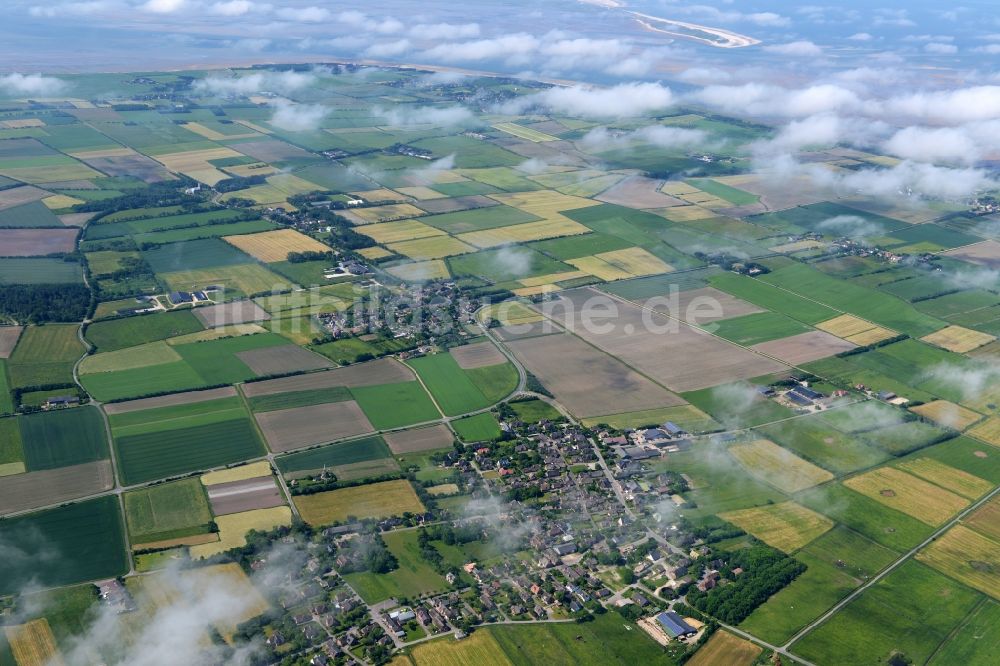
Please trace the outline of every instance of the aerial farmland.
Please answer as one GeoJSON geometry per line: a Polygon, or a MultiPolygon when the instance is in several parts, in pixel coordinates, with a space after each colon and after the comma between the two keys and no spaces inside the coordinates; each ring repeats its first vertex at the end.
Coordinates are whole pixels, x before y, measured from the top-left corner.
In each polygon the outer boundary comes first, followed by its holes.
{"type": "MultiPolygon", "coordinates": [[[[4,99],[0,135],[0,546],[18,545],[0,576],[4,614],[0,664],[116,663],[187,599],[206,616],[197,641],[229,659],[248,649],[264,663],[685,663],[958,663],[987,663],[977,637],[999,620],[1000,357],[996,217],[988,197],[913,197],[900,204],[799,179],[779,189],[755,164],[753,146],[776,139],[779,128],[691,106],[608,120],[543,102],[549,83],[493,76],[442,77],[416,67],[341,65],[269,66],[151,74],[67,76],[88,98],[4,99]],[[642,127],[694,133],[706,142],[649,147],[642,127]],[[100,619],[113,625],[121,642],[81,641],[100,619]]],[[[813,165],[833,173],[895,164],[894,157],[830,146],[802,151],[813,165]]]]}

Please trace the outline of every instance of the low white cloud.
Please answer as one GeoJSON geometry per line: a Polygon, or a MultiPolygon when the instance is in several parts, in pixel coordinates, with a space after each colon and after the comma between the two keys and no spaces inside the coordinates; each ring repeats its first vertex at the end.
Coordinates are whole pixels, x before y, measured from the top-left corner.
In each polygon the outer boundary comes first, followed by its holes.
{"type": "Polygon", "coordinates": [[[148,12],[162,14],[170,14],[179,11],[187,6],[187,0],[149,0],[139,7],[148,12]]]}
{"type": "Polygon", "coordinates": [[[316,6],[309,6],[300,8],[282,8],[277,10],[276,15],[280,18],[284,20],[296,22],[311,23],[326,21],[331,19],[332,13],[327,9],[316,6]]]}
{"type": "Polygon", "coordinates": [[[296,104],[286,101],[275,102],[275,112],[271,119],[271,124],[278,128],[290,131],[309,131],[318,129],[331,110],[325,106],[319,105],[296,104]]]}
{"type": "Polygon", "coordinates": [[[675,100],[672,90],[657,83],[626,83],[604,88],[589,88],[580,86],[564,87],[553,87],[541,92],[514,100],[505,107],[516,113],[536,104],[560,113],[596,118],[617,118],[638,116],[665,109],[672,105],[675,100]]]}
{"type": "Polygon", "coordinates": [[[815,115],[821,113],[854,109],[860,106],[861,100],[857,94],[847,88],[833,84],[817,84],[801,89],[790,89],[762,83],[749,83],[741,85],[711,85],[688,95],[687,99],[736,115],[771,116],[795,118],[815,115]]]}
{"type": "Polygon", "coordinates": [[[403,54],[410,50],[412,45],[409,39],[403,39],[387,42],[380,42],[374,44],[365,50],[364,55],[371,58],[392,58],[403,54]]]}
{"type": "Polygon", "coordinates": [[[794,57],[814,57],[822,54],[822,50],[819,46],[812,42],[807,40],[799,40],[787,43],[764,46],[763,50],[776,54],[794,57]]]}
{"type": "Polygon", "coordinates": [[[62,92],[69,86],[59,78],[38,74],[29,74],[13,73],[5,75],[0,75],[0,90],[17,95],[48,97],[62,92]]]}
{"type": "Polygon", "coordinates": [[[987,156],[1000,150],[1000,120],[969,123],[954,127],[935,127],[913,126],[904,128],[898,131],[883,144],[884,149],[893,155],[903,158],[923,161],[953,164],[973,164],[987,156]]]}
{"type": "Polygon", "coordinates": [[[495,38],[453,43],[446,43],[438,45],[426,51],[424,55],[430,59],[450,62],[477,61],[499,59],[508,59],[513,57],[524,56],[537,50],[541,42],[535,37],[527,33],[516,33],[495,38]]]}
{"type": "Polygon", "coordinates": [[[44,17],[49,18],[67,16],[87,16],[118,8],[120,3],[113,0],[76,1],[57,4],[36,5],[29,8],[29,14],[34,17],[44,17]]]}
{"type": "Polygon", "coordinates": [[[446,127],[468,123],[475,119],[475,115],[467,108],[458,105],[446,107],[401,107],[390,109],[385,109],[378,107],[372,110],[374,114],[384,119],[388,125],[400,127],[419,125],[431,125],[439,127],[446,127]]]}
{"type": "Polygon", "coordinates": [[[924,51],[928,53],[940,55],[952,55],[957,53],[959,49],[956,45],[948,43],[938,42],[929,42],[924,47],[924,51]]]}
{"type": "Polygon", "coordinates": [[[204,79],[200,79],[193,84],[195,90],[213,94],[249,95],[266,91],[275,92],[290,92],[305,88],[316,83],[318,77],[316,73],[308,72],[282,71],[284,72],[257,72],[240,77],[217,75],[210,75],[204,79]]]}
{"type": "Polygon", "coordinates": [[[432,40],[443,40],[466,39],[478,37],[480,33],[480,27],[478,23],[453,24],[449,23],[437,23],[435,24],[418,24],[412,27],[409,31],[410,36],[415,39],[432,40]]]}
{"type": "Polygon", "coordinates": [[[246,15],[252,13],[262,13],[270,11],[273,7],[269,4],[253,2],[249,0],[227,0],[229,1],[216,2],[208,7],[208,13],[216,16],[231,17],[237,17],[246,15]]]}
{"type": "Polygon", "coordinates": [[[596,127],[586,133],[579,141],[582,147],[592,150],[606,150],[618,147],[624,147],[634,143],[642,143],[664,148],[672,148],[691,147],[704,144],[710,138],[704,131],[685,128],[669,127],[658,125],[651,125],[633,131],[619,132],[612,131],[605,127],[596,127]]]}
{"type": "Polygon", "coordinates": [[[841,192],[880,197],[925,197],[951,199],[966,198],[982,190],[996,188],[998,184],[983,170],[967,168],[949,168],[906,160],[888,169],[864,169],[857,171],[834,172],[814,165],[803,165],[802,169],[817,185],[841,192]]]}
{"type": "Polygon", "coordinates": [[[951,124],[1000,118],[1000,86],[988,85],[938,91],[923,91],[902,95],[893,96],[878,104],[878,110],[888,118],[910,119],[928,122],[951,124]]]}
{"type": "Polygon", "coordinates": [[[875,38],[870,33],[864,32],[858,32],[846,38],[851,41],[866,42],[871,41],[875,38]]]}

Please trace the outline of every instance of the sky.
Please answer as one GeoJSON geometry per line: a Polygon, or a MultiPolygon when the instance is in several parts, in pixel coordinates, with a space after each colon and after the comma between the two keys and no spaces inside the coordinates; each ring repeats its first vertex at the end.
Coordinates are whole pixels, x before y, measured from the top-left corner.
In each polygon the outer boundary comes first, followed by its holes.
{"type": "MultiPolygon", "coordinates": [[[[831,189],[882,194],[917,191],[931,196],[962,197],[996,183],[984,168],[1000,161],[1000,17],[988,2],[965,2],[957,6],[939,2],[891,0],[807,4],[782,0],[690,2],[671,0],[624,0],[624,7],[599,6],[616,0],[485,0],[461,4],[439,0],[372,0],[362,11],[325,0],[50,0],[6,0],[0,42],[0,94],[46,96],[60,89],[60,73],[204,68],[259,62],[362,61],[415,64],[570,82],[570,87],[550,89],[534,99],[561,113],[612,120],[695,105],[729,115],[759,119],[777,126],[776,137],[751,147],[758,166],[777,174],[803,174],[812,168],[795,160],[801,150],[838,144],[873,149],[902,158],[904,162],[873,177],[866,173],[833,176],[817,171],[811,175],[831,189]],[[760,42],[744,48],[723,49],[646,30],[631,12],[729,30],[760,42]]],[[[665,136],[662,127],[635,136],[654,143],[697,142],[694,136],[665,136]]],[[[307,108],[290,107],[278,111],[298,121],[307,108]]]]}

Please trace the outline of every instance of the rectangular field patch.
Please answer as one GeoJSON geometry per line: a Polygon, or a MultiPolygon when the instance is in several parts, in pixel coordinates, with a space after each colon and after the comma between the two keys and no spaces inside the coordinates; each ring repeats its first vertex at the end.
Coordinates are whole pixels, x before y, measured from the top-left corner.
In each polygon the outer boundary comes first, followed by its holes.
{"type": "Polygon", "coordinates": [[[965,353],[987,344],[996,339],[993,335],[955,325],[951,325],[925,336],[921,340],[955,353],[965,353]]]}
{"type": "Polygon", "coordinates": [[[785,493],[795,493],[832,479],[833,474],[803,459],[769,440],[761,439],[747,443],[732,445],[728,451],[750,473],[785,493]]]}
{"type": "Polygon", "coordinates": [[[267,441],[269,448],[274,452],[283,452],[372,432],[374,428],[357,403],[352,400],[255,414],[259,426],[267,441]]]}
{"type": "Polygon", "coordinates": [[[290,344],[238,352],[234,354],[258,376],[265,376],[328,368],[332,367],[333,363],[320,355],[298,346],[290,344]]]}
{"type": "Polygon", "coordinates": [[[408,481],[400,479],[312,494],[295,496],[293,499],[303,520],[310,525],[317,526],[343,521],[352,516],[359,519],[370,518],[383,518],[408,512],[421,514],[425,509],[408,481]]]}
{"type": "Polygon", "coordinates": [[[860,346],[866,346],[895,336],[896,332],[886,328],[878,326],[858,317],[848,314],[844,314],[829,320],[815,324],[816,328],[846,340],[860,346]]]}
{"type": "Polygon", "coordinates": [[[983,418],[981,414],[946,400],[935,400],[909,409],[911,411],[939,425],[962,431],[983,418]]]}
{"type": "Polygon", "coordinates": [[[722,513],[718,516],[733,524],[773,547],[787,553],[791,553],[801,548],[831,529],[834,525],[833,521],[826,517],[794,502],[789,501],[782,503],[722,513]]]}
{"type": "Polygon", "coordinates": [[[932,526],[939,526],[970,504],[967,500],[955,494],[903,471],[889,467],[884,467],[844,480],[843,485],[859,493],[932,526]]]}
{"type": "Polygon", "coordinates": [[[255,234],[231,236],[223,236],[223,240],[261,261],[267,263],[286,261],[290,252],[327,252],[332,251],[330,247],[293,229],[280,229],[255,234]]]}
{"type": "Polygon", "coordinates": [[[1000,544],[962,525],[956,525],[917,554],[916,559],[959,581],[996,599],[1000,599],[1000,544]]]}
{"type": "Polygon", "coordinates": [[[74,251],[76,237],[79,232],[76,228],[58,229],[47,228],[37,229],[25,228],[27,229],[0,229],[0,255],[7,257],[20,257],[41,256],[57,253],[68,253],[74,251]]]}
{"type": "Polygon", "coordinates": [[[487,341],[453,348],[449,350],[461,369],[471,369],[490,366],[504,363],[508,360],[492,342],[487,341]]]}
{"type": "Polygon", "coordinates": [[[239,300],[216,305],[196,308],[193,314],[208,328],[212,328],[252,322],[260,322],[269,320],[271,316],[251,300],[239,300]]]}
{"type": "Polygon", "coordinates": [[[207,489],[208,499],[215,516],[225,515],[285,505],[284,499],[272,476],[267,476],[210,485],[207,489]]]}
{"type": "Polygon", "coordinates": [[[441,424],[423,428],[386,433],[383,437],[393,454],[399,455],[416,452],[443,448],[451,446],[455,438],[451,431],[445,425],[441,424]]]}
{"type": "Polygon", "coordinates": [[[964,471],[945,464],[931,458],[917,458],[900,462],[897,467],[971,500],[975,500],[989,492],[994,487],[991,482],[964,471]]]}

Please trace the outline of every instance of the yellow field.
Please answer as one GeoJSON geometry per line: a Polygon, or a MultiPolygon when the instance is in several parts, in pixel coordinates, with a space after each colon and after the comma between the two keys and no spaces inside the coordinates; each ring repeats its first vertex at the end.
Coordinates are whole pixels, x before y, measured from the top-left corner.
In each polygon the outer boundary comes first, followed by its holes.
{"type": "Polygon", "coordinates": [[[14,475],[24,473],[26,470],[25,466],[23,462],[12,462],[10,463],[6,463],[0,464],[0,477],[14,475]]]}
{"type": "Polygon", "coordinates": [[[817,329],[824,331],[860,346],[866,346],[895,336],[896,332],[886,328],[877,326],[865,320],[849,314],[845,314],[815,325],[817,329]]]}
{"type": "Polygon", "coordinates": [[[748,666],[754,663],[762,651],[762,648],[751,642],[736,636],[724,630],[718,630],[711,637],[694,655],[687,663],[692,666],[715,666],[719,665],[732,666],[748,666]]]}
{"type": "Polygon", "coordinates": [[[512,662],[507,657],[488,629],[480,629],[459,642],[449,637],[424,643],[415,647],[411,654],[412,661],[418,666],[511,666],[512,662]]]}
{"type": "Polygon", "coordinates": [[[479,248],[487,248],[516,243],[520,243],[564,236],[585,234],[591,231],[588,227],[562,216],[555,216],[539,221],[460,234],[456,237],[479,248]]]}
{"type": "Polygon", "coordinates": [[[449,495],[458,493],[460,489],[458,485],[453,483],[447,483],[427,488],[428,493],[433,496],[444,495],[449,495]]]}
{"type": "Polygon", "coordinates": [[[939,424],[959,430],[964,430],[982,418],[983,415],[946,400],[936,400],[925,404],[910,408],[911,411],[939,424]]]}
{"type": "Polygon", "coordinates": [[[0,127],[8,129],[19,129],[41,127],[45,126],[45,123],[39,118],[27,118],[23,119],[16,119],[0,121],[0,127]]]}
{"type": "Polygon", "coordinates": [[[973,500],[983,496],[993,488],[993,483],[964,471],[950,466],[930,458],[918,458],[899,463],[898,467],[935,484],[962,496],[973,500]]]}
{"type": "Polygon", "coordinates": [[[183,125],[184,128],[208,139],[214,141],[233,139],[253,138],[258,136],[258,132],[250,132],[239,134],[226,135],[205,126],[197,122],[188,122],[183,125]]]}
{"type": "Polygon", "coordinates": [[[531,192],[489,195],[490,197],[500,202],[523,210],[543,218],[552,218],[562,211],[571,210],[603,204],[600,202],[589,199],[567,195],[551,190],[542,190],[531,192]]]}
{"type": "Polygon", "coordinates": [[[1000,544],[962,525],[957,525],[938,538],[923,550],[917,553],[916,558],[951,577],[996,599],[1000,599],[1000,544]]]}
{"type": "Polygon", "coordinates": [[[257,324],[249,324],[237,324],[218,327],[179,336],[166,340],[166,343],[171,346],[182,344],[220,339],[224,338],[255,334],[265,332],[264,328],[257,324]]]}
{"type": "Polygon", "coordinates": [[[813,240],[804,240],[775,246],[769,248],[772,252],[787,253],[797,252],[799,251],[823,247],[823,243],[813,240]]]}
{"type": "Polygon", "coordinates": [[[612,265],[594,256],[590,256],[574,259],[570,259],[565,262],[577,268],[581,271],[605,281],[611,281],[635,277],[630,273],[618,267],[612,265]]]}
{"type": "Polygon", "coordinates": [[[69,153],[73,156],[79,159],[90,159],[112,157],[125,157],[138,155],[137,152],[129,148],[120,147],[122,148],[115,148],[69,153]]]}
{"type": "Polygon", "coordinates": [[[357,250],[358,254],[367,259],[372,260],[380,259],[385,257],[392,256],[393,252],[381,247],[376,246],[357,250]]]}
{"type": "Polygon", "coordinates": [[[238,625],[262,614],[269,608],[269,604],[260,593],[237,563],[226,563],[205,567],[186,570],[183,575],[190,580],[194,589],[202,589],[209,586],[224,588],[232,599],[240,601],[235,605],[239,610],[237,615],[228,614],[227,620],[215,626],[226,639],[230,641],[238,625]]]}
{"type": "Polygon", "coordinates": [[[181,356],[170,346],[161,341],[141,345],[134,347],[86,356],[80,364],[79,368],[80,374],[90,374],[139,368],[157,365],[181,360],[181,356]]]}
{"type": "Polygon", "coordinates": [[[941,525],[954,515],[969,505],[968,501],[962,497],[898,469],[888,467],[884,467],[847,479],[842,483],[847,487],[881,503],[933,526],[941,525]]]}
{"type": "Polygon", "coordinates": [[[440,279],[446,279],[450,277],[450,273],[444,260],[437,259],[427,261],[417,262],[395,266],[385,270],[391,274],[404,281],[413,282],[440,279]]]}
{"type": "Polygon", "coordinates": [[[422,201],[435,199],[446,198],[446,195],[443,194],[425,186],[414,186],[410,187],[403,187],[396,189],[400,194],[422,201]]]}
{"type": "Polygon", "coordinates": [[[833,527],[834,523],[828,518],[794,502],[788,501],[782,503],[721,513],[719,516],[775,548],[790,553],[806,545],[833,527]]]}
{"type": "Polygon", "coordinates": [[[351,195],[357,198],[363,199],[368,202],[393,201],[398,201],[404,198],[399,192],[386,188],[379,188],[371,190],[352,192],[351,195]]]}
{"type": "Polygon", "coordinates": [[[666,181],[659,188],[662,193],[675,196],[694,194],[701,192],[698,188],[691,185],[683,181],[666,181]]]}
{"type": "Polygon", "coordinates": [[[503,325],[524,324],[542,321],[546,318],[538,312],[530,308],[526,305],[516,300],[511,300],[491,305],[483,311],[481,317],[484,322],[490,319],[495,319],[503,325]]]}
{"type": "Polygon", "coordinates": [[[218,542],[219,540],[219,534],[215,533],[204,533],[175,538],[148,542],[132,543],[130,548],[134,551],[153,549],[159,550],[184,546],[193,546],[218,542]]]}
{"type": "Polygon", "coordinates": [[[436,259],[475,251],[475,248],[455,238],[448,236],[437,236],[391,244],[387,247],[393,251],[415,260],[436,259]]]}
{"type": "Polygon", "coordinates": [[[202,484],[206,486],[232,482],[267,476],[271,476],[271,469],[270,464],[266,461],[261,461],[229,469],[212,472],[206,474],[201,477],[202,484]]]}
{"type": "Polygon", "coordinates": [[[258,162],[259,163],[222,167],[222,170],[235,176],[241,177],[264,176],[270,176],[278,173],[278,169],[270,165],[264,163],[258,162]]]}
{"type": "Polygon", "coordinates": [[[215,168],[209,161],[233,157],[243,157],[243,155],[227,147],[220,147],[211,149],[190,151],[160,155],[153,157],[171,171],[181,173],[213,187],[217,182],[228,178],[227,174],[215,168]]]}
{"type": "Polygon", "coordinates": [[[261,261],[266,263],[286,261],[290,252],[326,252],[331,251],[330,247],[293,229],[280,229],[247,235],[224,236],[223,240],[261,261]]]}
{"type": "Polygon", "coordinates": [[[414,240],[430,237],[447,235],[444,231],[416,220],[409,220],[397,222],[390,222],[358,227],[357,232],[368,236],[378,243],[384,244],[414,240]]]}
{"type": "Polygon", "coordinates": [[[359,518],[382,518],[409,512],[417,513],[426,510],[408,481],[400,479],[361,486],[351,487],[308,495],[295,496],[293,499],[303,520],[310,525],[321,525],[345,521],[350,515],[359,518]]]}
{"type": "Polygon", "coordinates": [[[769,440],[761,439],[747,443],[735,445],[729,448],[729,453],[753,475],[786,493],[794,493],[817,485],[833,478],[833,474],[801,458],[769,440]]]}
{"type": "Polygon", "coordinates": [[[246,120],[242,120],[234,119],[234,122],[262,134],[270,134],[273,132],[269,129],[261,126],[246,120]]]}
{"type": "Polygon", "coordinates": [[[965,525],[972,528],[986,536],[995,540],[1000,541],[1000,498],[994,497],[968,516],[962,521],[965,525]]]}
{"type": "Polygon", "coordinates": [[[544,284],[527,287],[516,288],[511,291],[516,295],[523,297],[528,297],[540,294],[547,294],[557,292],[562,290],[562,288],[553,284],[544,284]]]}
{"type": "Polygon", "coordinates": [[[952,325],[921,338],[925,342],[936,345],[950,351],[958,353],[964,353],[982,346],[996,339],[993,335],[958,326],[952,325]]]}
{"type": "Polygon", "coordinates": [[[558,141],[558,137],[553,136],[545,133],[510,122],[506,122],[493,125],[494,128],[522,139],[537,143],[541,142],[558,141]]]}
{"type": "Polygon", "coordinates": [[[42,202],[47,208],[53,210],[70,207],[85,202],[82,200],[66,195],[54,195],[43,199],[42,202]]]}
{"type": "Polygon", "coordinates": [[[420,216],[425,214],[425,212],[409,203],[403,203],[401,204],[395,204],[365,208],[357,208],[351,209],[351,213],[362,220],[366,223],[375,223],[420,216]]]}
{"type": "Polygon", "coordinates": [[[669,207],[652,211],[670,221],[679,222],[689,222],[713,218],[717,216],[714,212],[702,207],[693,205],[686,205],[684,206],[669,207]]]}
{"type": "Polygon", "coordinates": [[[995,446],[1000,447],[1000,417],[989,417],[968,431],[967,434],[972,436],[988,444],[995,446]]]}
{"type": "Polygon", "coordinates": [[[569,271],[558,273],[517,280],[520,284],[526,287],[531,287],[550,284],[554,283],[583,277],[588,274],[579,271],[569,271]]]}
{"type": "Polygon", "coordinates": [[[191,557],[197,559],[207,558],[230,549],[240,547],[246,544],[245,535],[251,530],[266,531],[282,525],[291,525],[291,511],[286,505],[263,509],[259,509],[216,517],[215,521],[219,528],[220,540],[217,542],[190,547],[191,557]]]}
{"type": "Polygon", "coordinates": [[[636,247],[567,260],[568,264],[572,265],[581,271],[607,281],[671,272],[673,268],[644,249],[636,247]]]}
{"type": "Polygon", "coordinates": [[[675,269],[641,247],[634,247],[593,255],[597,258],[611,265],[619,268],[635,276],[653,275],[672,271],[675,269]]]}
{"type": "Polygon", "coordinates": [[[318,185],[294,175],[286,173],[280,173],[267,178],[267,183],[276,189],[289,196],[317,191],[324,189],[318,185]]]}
{"type": "Polygon", "coordinates": [[[56,645],[55,640],[47,620],[42,618],[19,625],[13,625],[5,627],[5,633],[11,652],[19,666],[60,666],[65,663],[56,645]]]}

